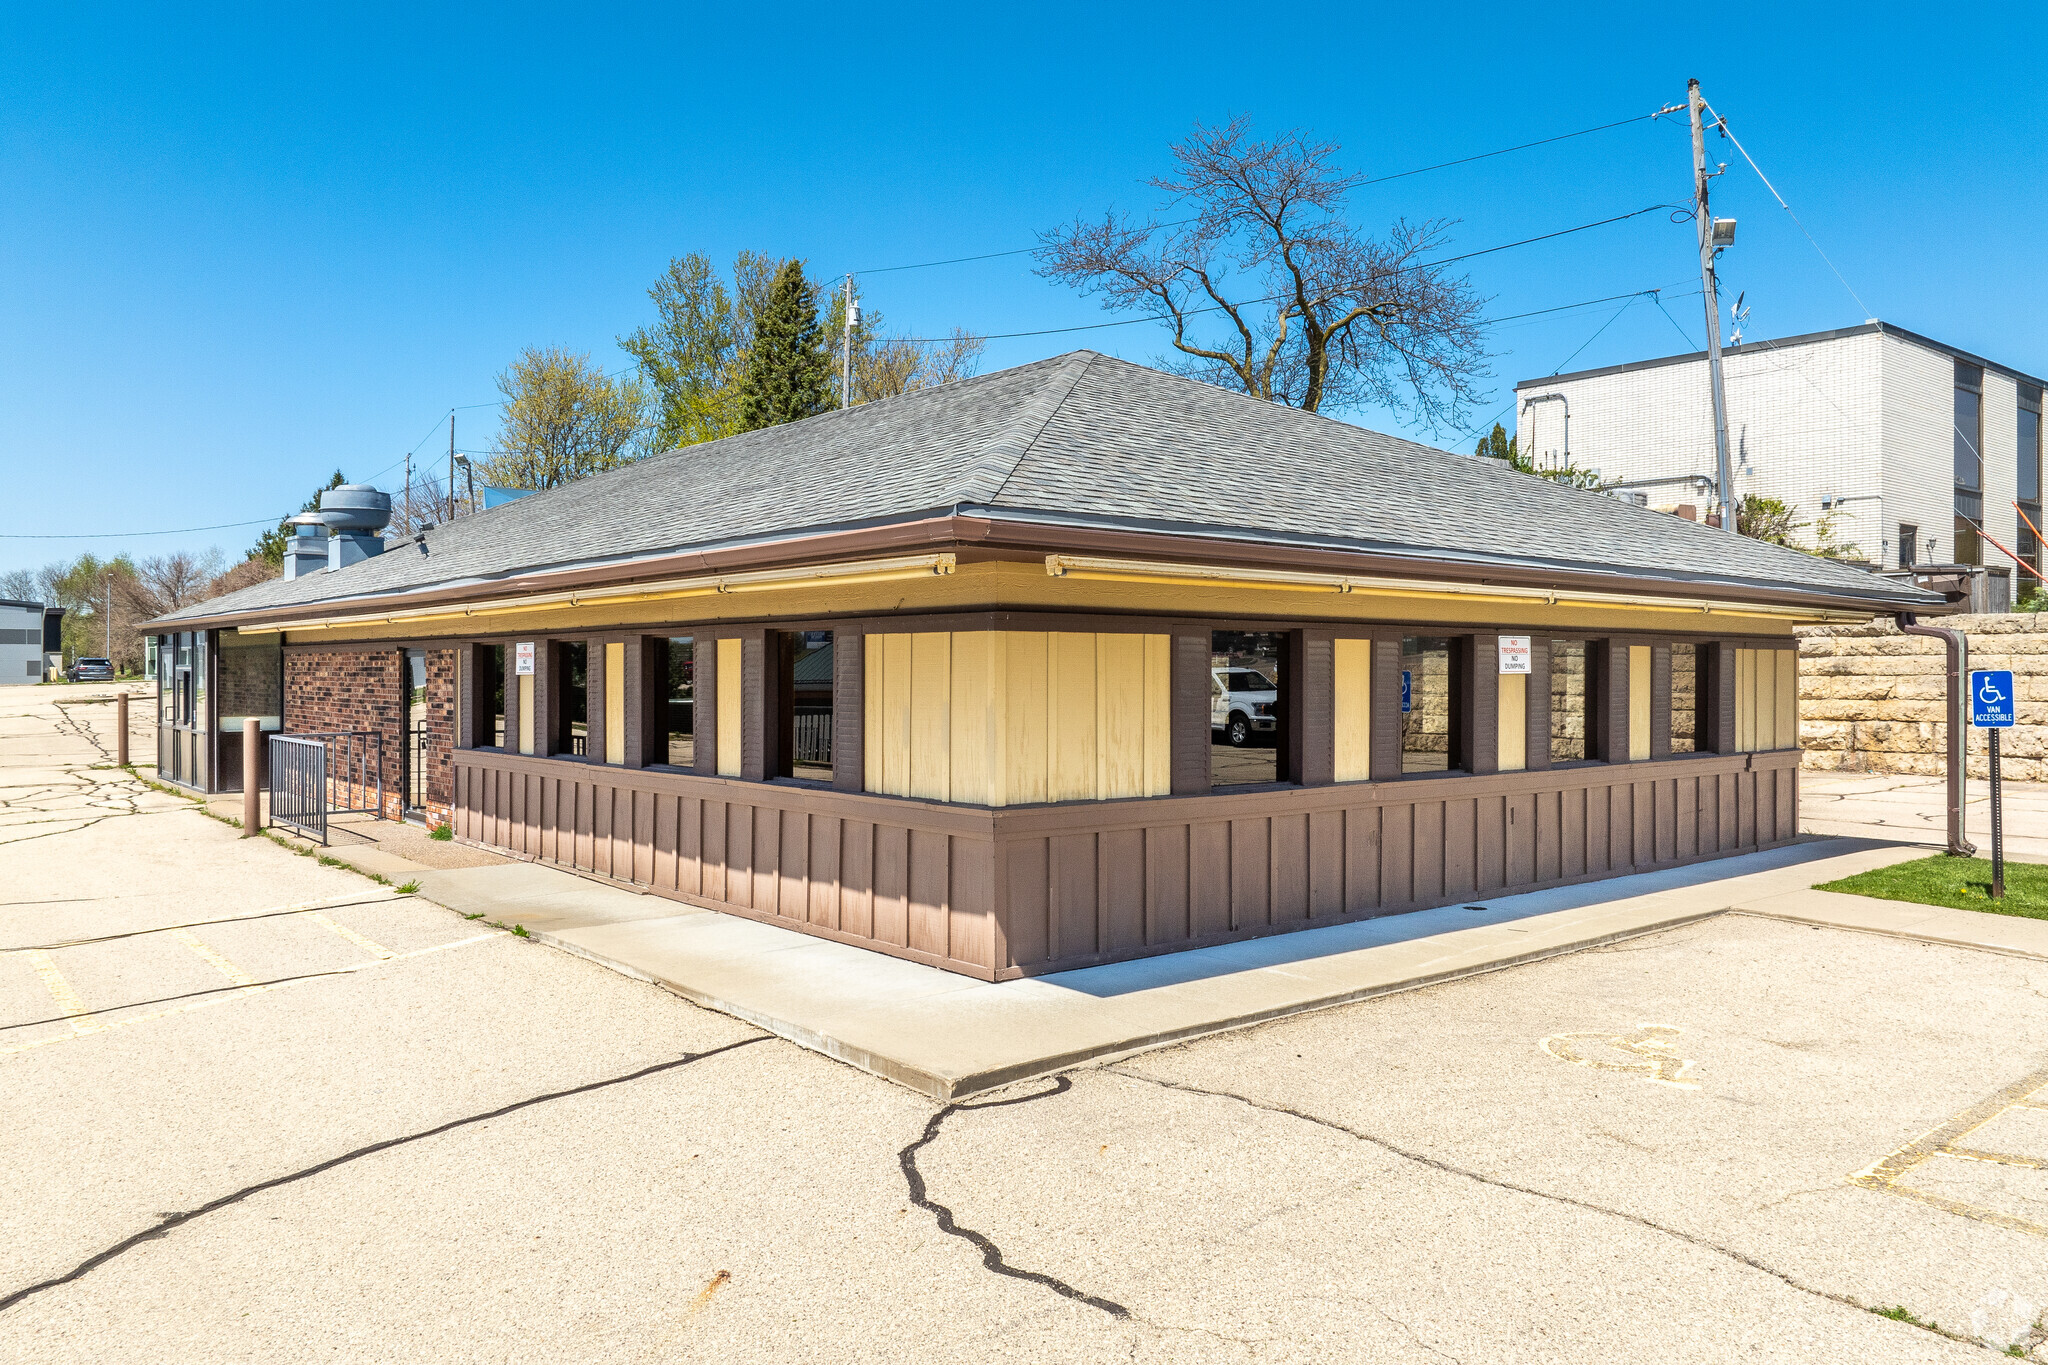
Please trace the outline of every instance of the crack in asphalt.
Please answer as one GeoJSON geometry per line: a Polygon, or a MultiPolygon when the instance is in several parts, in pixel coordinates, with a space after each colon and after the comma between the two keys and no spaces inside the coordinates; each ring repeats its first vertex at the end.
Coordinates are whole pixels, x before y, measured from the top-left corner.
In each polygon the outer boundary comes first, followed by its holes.
{"type": "Polygon", "coordinates": [[[948,1104],[932,1115],[920,1137],[899,1151],[899,1161],[914,1205],[933,1214],[940,1231],[967,1241],[980,1251],[985,1269],[996,1274],[1041,1285],[1069,1299],[1097,1308],[1113,1317],[1128,1320],[1133,1316],[1122,1304],[1084,1292],[1054,1276],[1008,1265],[1000,1248],[983,1233],[958,1225],[950,1208],[929,1198],[927,1185],[917,1166],[917,1153],[936,1139],[947,1119],[960,1112],[1017,1105],[1066,1093],[1073,1087],[1070,1076],[1054,1076],[1052,1089],[1000,1100],[948,1104]]]}
{"type": "Polygon", "coordinates": [[[356,1160],[548,1102],[601,1090],[672,1070],[775,1037],[769,1034],[762,1035],[647,1066],[624,1074],[518,1100],[485,1112],[451,1120],[427,1129],[372,1143],[281,1176],[271,1178],[219,1197],[195,1209],[163,1214],[153,1226],[130,1236],[89,1257],[65,1273],[18,1289],[0,1299],[0,1314],[37,1294],[75,1281],[145,1242],[162,1238],[180,1226],[264,1192],[302,1181],[356,1160]]]}
{"type": "MultiPolygon", "coordinates": [[[[1342,1133],[1407,1161],[1474,1182],[1630,1222],[1723,1256],[1778,1280],[1791,1289],[1862,1312],[1874,1313],[1878,1310],[1848,1296],[1812,1286],[1748,1254],[1709,1239],[1627,1211],[1498,1178],[1399,1145],[1387,1139],[1293,1107],[1230,1091],[1206,1088],[1151,1075],[1111,1063],[1098,1069],[1140,1082],[1185,1093],[1233,1101],[1257,1109],[1286,1116],[1342,1133]]],[[[1927,1323],[1912,1321],[1907,1324],[1949,1340],[1987,1350],[1993,1349],[1980,1340],[1927,1323]]]]}

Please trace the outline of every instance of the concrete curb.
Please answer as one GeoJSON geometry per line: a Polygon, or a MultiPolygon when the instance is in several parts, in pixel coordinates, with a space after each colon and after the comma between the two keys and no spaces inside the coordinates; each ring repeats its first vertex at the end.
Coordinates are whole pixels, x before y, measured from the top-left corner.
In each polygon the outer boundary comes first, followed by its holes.
{"type": "Polygon", "coordinates": [[[940,1102],[948,1103],[1011,1084],[1050,1075],[1087,1063],[1113,1061],[1169,1045],[1392,994],[1429,987],[1678,928],[1726,913],[1725,909],[1687,911],[1665,918],[1505,955],[1463,967],[1428,972],[1273,1007],[1243,1012],[965,1074],[946,1074],[883,1055],[825,1033],[683,984],[659,978],[627,963],[543,931],[528,931],[531,938],[634,979],[658,986],[690,1002],[726,1014],[805,1047],[905,1086],[940,1102]]]}

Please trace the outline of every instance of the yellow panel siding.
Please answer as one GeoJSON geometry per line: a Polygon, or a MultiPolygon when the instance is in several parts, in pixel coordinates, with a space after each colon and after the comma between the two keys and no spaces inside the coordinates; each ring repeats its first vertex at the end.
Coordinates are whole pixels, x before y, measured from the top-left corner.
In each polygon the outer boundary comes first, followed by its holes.
{"type": "Polygon", "coordinates": [[[1146,635],[1144,639],[1145,673],[1143,684],[1145,713],[1145,755],[1141,795],[1165,795],[1171,792],[1170,659],[1170,638],[1165,635],[1146,635]]]}
{"type": "Polygon", "coordinates": [[[625,698],[625,645],[621,642],[609,642],[604,648],[605,692],[605,716],[604,761],[609,764],[623,764],[625,760],[626,705],[625,698]]]}
{"type": "Polygon", "coordinates": [[[1097,755],[1096,638],[1094,634],[1051,632],[1048,645],[1048,799],[1054,802],[1095,798],[1098,793],[1097,755]]]}
{"type": "Polygon", "coordinates": [[[863,791],[886,792],[882,697],[884,682],[885,636],[871,633],[864,636],[864,699],[863,791]]]}
{"type": "Polygon", "coordinates": [[[1797,696],[1797,651],[1778,651],[1778,663],[1776,675],[1777,696],[1774,714],[1776,723],[1776,748],[1796,748],[1799,742],[1797,696]]]}
{"type": "Polygon", "coordinates": [[[893,795],[909,795],[911,780],[911,638],[907,633],[882,636],[883,662],[879,684],[870,681],[870,697],[879,697],[881,712],[882,753],[884,762],[880,792],[893,795]]]}
{"type": "Polygon", "coordinates": [[[1082,633],[963,632],[869,635],[867,649],[867,790],[881,793],[991,806],[1160,794],[1170,791],[1170,654],[1168,637],[1082,633]]]}
{"type": "Polygon", "coordinates": [[[909,796],[936,801],[950,801],[951,634],[943,632],[922,632],[911,635],[910,688],[910,775],[909,796]]]}
{"type": "Polygon", "coordinates": [[[742,770],[744,670],[743,640],[735,638],[723,638],[716,641],[716,771],[719,776],[739,776],[742,770]]]}
{"type": "Polygon", "coordinates": [[[1776,688],[1775,679],[1776,651],[1772,650],[1754,650],[1755,662],[1753,684],[1755,692],[1751,750],[1767,750],[1774,747],[1776,734],[1775,715],[1776,688]]]}
{"type": "Polygon", "coordinates": [[[1497,764],[1500,771],[1520,771],[1526,769],[1527,749],[1527,694],[1528,674],[1505,674],[1499,676],[1498,725],[1498,745],[1497,764]]]}
{"type": "Polygon", "coordinates": [[[1651,694],[1651,649],[1647,646],[1630,646],[1628,663],[1629,691],[1629,757],[1632,762],[1650,758],[1651,694]]]}
{"type": "Polygon", "coordinates": [[[1753,751],[1755,747],[1756,721],[1755,696],[1756,650],[1738,648],[1735,652],[1735,740],[1737,750],[1741,752],[1753,751]]]}
{"type": "Polygon", "coordinates": [[[1144,636],[1101,633],[1096,636],[1097,776],[1093,794],[1099,798],[1143,795],[1145,760],[1144,636]]]}
{"type": "Polygon", "coordinates": [[[1043,632],[1003,632],[998,635],[1002,664],[997,683],[1000,745],[996,768],[1000,776],[1000,789],[991,792],[991,804],[1008,805],[1043,803],[1049,799],[1050,743],[1049,692],[1049,636],[1043,632]]]}
{"type": "Polygon", "coordinates": [[[533,675],[520,676],[516,675],[507,681],[515,687],[518,694],[518,751],[523,755],[532,755],[535,751],[535,695],[533,675]]]}
{"type": "MultiPolygon", "coordinates": [[[[1334,780],[1340,782],[1369,780],[1371,773],[1371,722],[1370,703],[1371,679],[1371,641],[1361,639],[1337,639],[1334,644],[1334,696],[1333,700],[1334,780]]],[[[1504,685],[1502,707],[1506,714],[1506,689],[1504,685]]]]}
{"type": "Polygon", "coordinates": [[[951,801],[983,805],[991,804],[991,780],[997,749],[997,730],[993,691],[993,652],[996,632],[955,632],[951,638],[951,671],[949,788],[951,801]]]}

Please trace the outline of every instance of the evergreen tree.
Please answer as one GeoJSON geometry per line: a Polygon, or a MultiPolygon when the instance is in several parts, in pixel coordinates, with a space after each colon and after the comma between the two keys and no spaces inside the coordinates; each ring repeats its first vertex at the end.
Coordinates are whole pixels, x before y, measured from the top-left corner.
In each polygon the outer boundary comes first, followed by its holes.
{"type": "Polygon", "coordinates": [[[831,366],[818,316],[818,289],[805,279],[800,261],[788,261],[776,274],[765,303],[755,316],[753,336],[741,369],[739,384],[740,426],[748,431],[812,416],[833,406],[831,366]]]}
{"type": "Polygon", "coordinates": [[[1501,459],[1507,461],[1512,465],[1516,464],[1518,453],[1518,437],[1508,437],[1502,425],[1496,422],[1489,436],[1483,436],[1477,445],[1476,454],[1482,457],[1501,459]]]}
{"type": "MultiPolygon", "coordinates": [[[[273,567],[281,568],[285,550],[294,530],[286,517],[276,527],[262,533],[248,554],[248,558],[263,560],[273,567]]],[[[317,511],[321,494],[343,485],[345,481],[342,471],[337,469],[326,484],[322,485],[301,507],[300,513],[317,511]]]]}

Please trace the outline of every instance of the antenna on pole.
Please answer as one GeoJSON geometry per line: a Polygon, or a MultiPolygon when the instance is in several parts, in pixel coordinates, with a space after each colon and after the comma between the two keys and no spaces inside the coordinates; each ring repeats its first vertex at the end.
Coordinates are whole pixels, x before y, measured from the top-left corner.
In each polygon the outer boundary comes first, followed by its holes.
{"type": "Polygon", "coordinates": [[[1716,252],[1734,241],[1735,220],[1713,220],[1709,206],[1709,174],[1706,168],[1702,114],[1704,101],[1697,78],[1688,81],[1688,99],[1695,182],[1694,202],[1704,300],[1708,361],[1714,429],[1718,492],[1722,529],[1735,534],[1737,523],[1728,438],[1715,267],[1716,252]]]}

